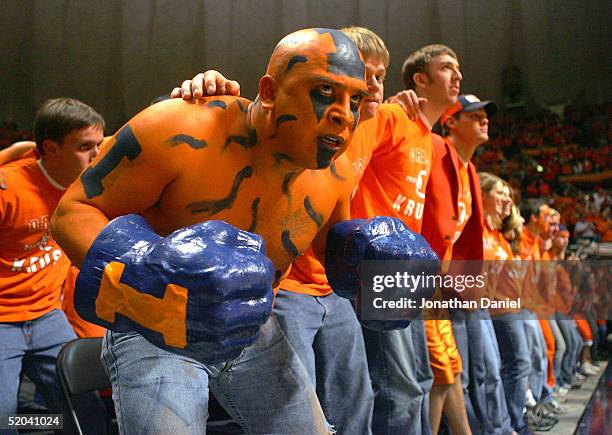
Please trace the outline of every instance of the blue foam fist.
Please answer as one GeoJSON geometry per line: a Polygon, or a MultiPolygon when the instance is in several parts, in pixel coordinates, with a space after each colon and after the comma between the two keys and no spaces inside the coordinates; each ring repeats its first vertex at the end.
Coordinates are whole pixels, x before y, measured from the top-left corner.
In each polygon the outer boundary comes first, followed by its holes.
{"type": "MultiPolygon", "coordinates": [[[[379,216],[368,220],[358,219],[340,222],[332,227],[327,237],[325,267],[328,280],[335,293],[352,301],[359,317],[360,311],[361,289],[360,270],[365,260],[415,260],[412,273],[417,274],[424,272],[428,274],[437,273],[439,266],[439,258],[422,236],[411,231],[400,219],[383,216],[379,216]]],[[[401,329],[409,326],[410,320],[360,320],[364,326],[377,330],[401,329]]],[[[423,287],[409,291],[400,296],[417,300],[431,297],[436,289],[431,287],[423,287]]],[[[418,308],[412,311],[419,312],[418,308]]]]}
{"type": "Polygon", "coordinates": [[[76,283],[75,306],[80,315],[89,321],[116,331],[137,331],[152,343],[164,349],[185,355],[206,363],[226,361],[237,357],[243,349],[257,339],[260,327],[271,315],[273,299],[272,285],[274,274],[272,262],[266,257],[264,241],[257,235],[240,230],[222,221],[208,221],[180,229],[163,238],[156,234],[142,216],[126,215],[111,221],[98,236],[89,250],[76,283]]]}

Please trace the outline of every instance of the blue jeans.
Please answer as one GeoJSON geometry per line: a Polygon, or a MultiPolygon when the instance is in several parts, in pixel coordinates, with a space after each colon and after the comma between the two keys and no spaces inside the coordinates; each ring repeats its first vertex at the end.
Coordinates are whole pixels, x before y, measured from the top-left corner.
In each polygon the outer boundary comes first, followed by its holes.
{"type": "Polygon", "coordinates": [[[501,370],[501,356],[492,321],[490,316],[488,310],[484,309],[480,311],[481,317],[481,323],[483,336],[484,356],[486,370],[485,385],[487,412],[488,417],[491,423],[492,434],[511,434],[513,431],[506,401],[505,394],[500,372],[501,370]]]}
{"type": "Polygon", "coordinates": [[[554,378],[557,384],[559,384],[561,369],[562,360],[567,348],[564,338],[558,325],[556,320],[552,319],[549,319],[549,323],[555,339],[555,352],[553,362],[553,372],[554,378]]]}
{"type": "Polygon", "coordinates": [[[536,401],[546,400],[550,396],[549,391],[545,388],[547,376],[548,360],[546,343],[536,314],[528,310],[524,310],[525,320],[525,327],[528,344],[530,350],[532,365],[532,370],[529,379],[529,385],[536,401]]]}
{"type": "Polygon", "coordinates": [[[558,379],[559,385],[564,385],[568,386],[572,384],[573,378],[575,371],[574,367],[575,363],[574,356],[576,352],[575,350],[577,345],[576,338],[572,328],[573,320],[571,320],[564,314],[557,312],[556,314],[557,324],[560,330],[566,345],[566,350],[562,358],[560,372],[558,379]]]}
{"type": "Polygon", "coordinates": [[[333,293],[323,297],[319,297],[279,290],[275,300],[274,313],[283,331],[304,365],[312,383],[316,388],[316,392],[328,421],[340,434],[371,434],[371,425],[374,402],[374,396],[370,380],[362,331],[350,301],[340,297],[333,293]]]}
{"type": "MultiPolygon", "coordinates": [[[[0,323],[0,417],[4,418],[17,413],[18,392],[21,372],[25,374],[31,379],[42,394],[50,412],[64,414],[64,433],[74,433],[76,429],[72,425],[69,410],[64,398],[56,371],[57,356],[65,344],[77,338],[64,313],[59,310],[53,310],[37,319],[22,322],[0,323]]],[[[83,420],[81,425],[91,429],[94,434],[96,429],[104,430],[105,419],[101,412],[99,399],[92,395],[83,395],[75,404],[83,420]]]]}
{"type": "Polygon", "coordinates": [[[461,357],[463,370],[461,374],[461,379],[467,415],[471,430],[475,434],[487,433],[492,427],[487,415],[486,396],[486,367],[484,357],[484,344],[481,327],[479,311],[471,312],[453,308],[450,313],[456,344],[461,357]]]}
{"type": "Polygon", "coordinates": [[[452,310],[451,314],[456,343],[462,359],[463,369],[461,376],[469,422],[473,433],[478,434],[508,434],[512,432],[511,420],[508,412],[502,380],[500,374],[501,359],[491,319],[486,308],[472,312],[461,310],[452,310]]]}
{"type": "Polygon", "coordinates": [[[402,330],[386,331],[375,331],[363,328],[369,370],[375,397],[372,430],[373,434],[432,434],[429,422],[429,395],[433,382],[433,374],[430,367],[423,319],[411,321],[410,326],[402,330]]]}
{"type": "Polygon", "coordinates": [[[324,434],[328,429],[324,415],[303,365],[290,345],[273,315],[261,328],[260,336],[254,344],[245,349],[237,359],[219,364],[204,364],[183,356],[165,351],[153,345],[137,333],[107,332],[103,345],[102,360],[109,374],[113,388],[113,399],[121,431],[125,434],[142,434],[153,433],[202,434],[206,432],[209,387],[223,408],[241,425],[245,433],[324,434]]]}
{"type": "Polygon", "coordinates": [[[517,433],[527,432],[528,428],[523,416],[523,410],[525,406],[527,388],[529,375],[531,371],[531,360],[526,337],[523,316],[522,312],[493,316],[493,323],[501,357],[501,376],[504,388],[504,392],[512,426],[517,433]]]}

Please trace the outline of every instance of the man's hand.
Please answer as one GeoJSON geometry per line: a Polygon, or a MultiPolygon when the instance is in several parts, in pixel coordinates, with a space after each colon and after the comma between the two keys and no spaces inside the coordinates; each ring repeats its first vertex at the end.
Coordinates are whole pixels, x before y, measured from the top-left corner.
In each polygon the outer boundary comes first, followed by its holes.
{"type": "Polygon", "coordinates": [[[79,314],[86,320],[115,331],[136,331],[156,346],[207,363],[226,361],[237,357],[244,348],[255,342],[259,335],[260,326],[266,322],[272,311],[273,296],[272,285],[274,273],[272,263],[265,254],[264,242],[259,236],[238,229],[222,221],[208,221],[180,229],[163,238],[156,234],[142,216],[126,215],[111,221],[102,231],[91,246],[81,267],[75,290],[75,306],[79,314]]]}
{"type": "Polygon", "coordinates": [[[405,90],[399,92],[395,95],[387,99],[386,102],[400,105],[406,113],[408,117],[414,121],[418,120],[421,110],[421,105],[427,102],[427,99],[419,97],[413,90],[405,90]]]}
{"type": "Polygon", "coordinates": [[[223,76],[220,72],[213,70],[209,70],[205,72],[197,74],[193,79],[184,81],[180,87],[175,87],[171,93],[171,98],[182,98],[185,100],[194,100],[215,95],[225,95],[240,96],[240,86],[237,81],[229,80],[223,76]]]}

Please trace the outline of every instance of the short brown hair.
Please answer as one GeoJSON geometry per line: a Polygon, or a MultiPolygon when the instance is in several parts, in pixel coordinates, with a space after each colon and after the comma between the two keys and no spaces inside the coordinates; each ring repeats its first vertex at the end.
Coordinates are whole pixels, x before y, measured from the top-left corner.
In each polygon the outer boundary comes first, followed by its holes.
{"type": "Polygon", "coordinates": [[[427,68],[432,58],[441,55],[446,54],[457,60],[457,57],[454,51],[450,48],[444,45],[438,44],[434,44],[423,47],[409,55],[403,63],[402,72],[402,80],[406,89],[415,89],[414,74],[423,72],[428,73],[427,68]]]}
{"type": "Polygon", "coordinates": [[[363,55],[364,59],[373,58],[379,59],[384,63],[385,68],[389,66],[390,56],[388,50],[383,40],[374,32],[366,28],[355,26],[351,26],[339,29],[352,40],[363,55]]]}
{"type": "Polygon", "coordinates": [[[44,139],[50,139],[58,143],[62,143],[66,135],[72,131],[90,126],[97,126],[104,130],[105,124],[103,117],[91,107],[80,101],[70,98],[59,98],[55,99],[49,99],[42,104],[37,113],[34,122],[34,133],[37,146],[40,153],[44,155],[43,146],[44,139]]]}

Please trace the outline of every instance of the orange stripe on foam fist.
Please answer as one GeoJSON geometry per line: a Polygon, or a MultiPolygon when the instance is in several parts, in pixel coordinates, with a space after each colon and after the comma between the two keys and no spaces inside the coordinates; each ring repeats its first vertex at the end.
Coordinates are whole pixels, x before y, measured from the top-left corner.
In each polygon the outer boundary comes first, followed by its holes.
{"type": "Polygon", "coordinates": [[[151,330],[162,334],[166,345],[184,349],[187,345],[186,332],[186,316],[188,293],[186,288],[173,284],[167,285],[162,299],[142,293],[127,285],[120,282],[121,277],[125,268],[124,264],[117,262],[111,262],[105,267],[98,296],[96,300],[96,313],[99,318],[111,323],[115,323],[115,315],[118,313],[151,330]]]}

